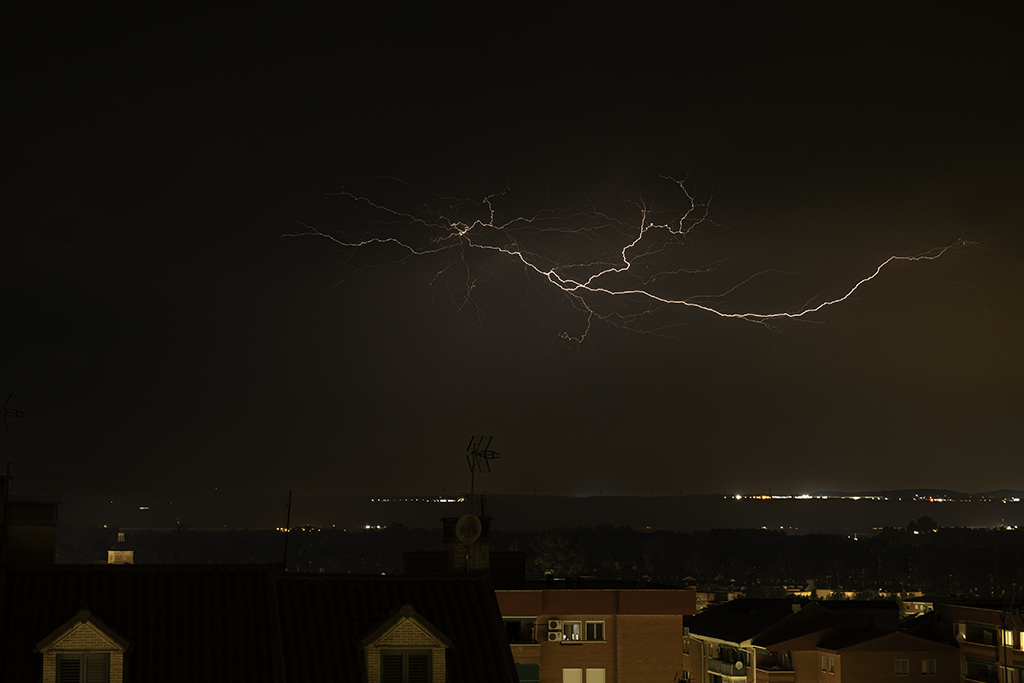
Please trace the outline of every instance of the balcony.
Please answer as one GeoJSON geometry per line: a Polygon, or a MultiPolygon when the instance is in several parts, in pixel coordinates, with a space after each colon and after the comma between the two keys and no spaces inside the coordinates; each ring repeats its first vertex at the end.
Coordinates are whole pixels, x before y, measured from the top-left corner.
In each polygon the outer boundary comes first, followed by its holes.
{"type": "Polygon", "coordinates": [[[963,680],[966,681],[980,683],[998,683],[998,679],[997,675],[993,673],[977,672],[973,673],[969,672],[963,676],[963,680]]]}
{"type": "Polygon", "coordinates": [[[963,677],[963,681],[968,681],[980,683],[998,683],[998,676],[995,666],[986,666],[978,664],[972,662],[968,662],[967,670],[963,677]]]}
{"type": "Polygon", "coordinates": [[[738,677],[746,677],[744,664],[740,661],[728,661],[716,659],[708,659],[708,671],[714,673],[718,673],[725,676],[738,677]]]}
{"type": "Polygon", "coordinates": [[[795,671],[791,669],[765,669],[758,665],[756,673],[756,680],[760,683],[795,683],[795,671]]]}

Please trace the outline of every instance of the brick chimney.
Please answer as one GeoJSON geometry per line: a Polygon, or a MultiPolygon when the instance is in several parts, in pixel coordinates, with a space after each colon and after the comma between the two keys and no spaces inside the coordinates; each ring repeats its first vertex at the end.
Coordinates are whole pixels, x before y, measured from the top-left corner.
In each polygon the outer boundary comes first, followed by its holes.
{"type": "Polygon", "coordinates": [[[479,537],[469,545],[463,544],[456,536],[456,525],[460,518],[456,517],[442,518],[444,533],[444,542],[447,552],[447,570],[449,574],[459,575],[484,573],[489,571],[490,565],[490,540],[491,518],[487,517],[480,517],[481,529],[479,537]]]}

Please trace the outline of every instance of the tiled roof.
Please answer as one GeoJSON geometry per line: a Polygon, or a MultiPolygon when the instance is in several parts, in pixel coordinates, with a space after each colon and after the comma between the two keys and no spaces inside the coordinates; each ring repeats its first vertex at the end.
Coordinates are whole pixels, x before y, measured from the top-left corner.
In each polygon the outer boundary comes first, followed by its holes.
{"type": "Polygon", "coordinates": [[[87,609],[134,645],[125,658],[127,681],[231,681],[363,681],[358,640],[379,622],[408,604],[453,641],[447,655],[448,681],[515,683],[515,670],[493,589],[486,577],[400,577],[282,574],[267,566],[138,566],[54,566],[39,568],[6,568],[0,578],[0,681],[37,681],[40,655],[33,653],[35,645],[82,609],[87,609]]]}
{"type": "Polygon", "coordinates": [[[517,678],[493,588],[485,576],[447,577],[406,577],[290,575],[279,579],[277,588],[281,607],[282,636],[286,655],[285,666],[288,681],[340,680],[355,681],[362,677],[358,641],[370,628],[408,604],[453,642],[447,656],[448,679],[453,682],[488,681],[515,683],[517,678]]]}
{"type": "Polygon", "coordinates": [[[821,643],[820,648],[834,651],[855,650],[867,650],[889,652],[904,651],[908,652],[929,651],[951,651],[957,649],[952,646],[900,632],[882,631],[875,629],[863,628],[861,631],[844,635],[821,643]]]}
{"type": "Polygon", "coordinates": [[[4,571],[0,610],[0,681],[29,681],[38,679],[35,670],[39,656],[32,653],[36,644],[82,609],[88,609],[117,632],[134,643],[134,650],[124,656],[128,681],[273,681],[268,591],[269,567],[187,566],[56,566],[29,569],[9,568],[4,571]]]}
{"type": "Polygon", "coordinates": [[[782,599],[745,599],[741,598],[709,609],[686,620],[685,624],[693,634],[711,637],[728,642],[739,643],[752,638],[794,613],[794,607],[800,607],[809,601],[804,600],[782,599]]]}

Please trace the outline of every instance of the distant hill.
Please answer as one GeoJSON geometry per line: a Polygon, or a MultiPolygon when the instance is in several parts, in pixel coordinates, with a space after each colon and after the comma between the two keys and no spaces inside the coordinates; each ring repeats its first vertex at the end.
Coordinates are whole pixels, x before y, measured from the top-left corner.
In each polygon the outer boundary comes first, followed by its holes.
{"type": "Polygon", "coordinates": [[[968,493],[945,489],[920,488],[915,489],[869,491],[853,492],[831,491],[820,491],[809,494],[813,496],[840,497],[880,497],[892,499],[930,498],[952,500],[1001,500],[1007,498],[1024,498],[1024,491],[1017,491],[1006,489],[990,492],[968,493]]]}

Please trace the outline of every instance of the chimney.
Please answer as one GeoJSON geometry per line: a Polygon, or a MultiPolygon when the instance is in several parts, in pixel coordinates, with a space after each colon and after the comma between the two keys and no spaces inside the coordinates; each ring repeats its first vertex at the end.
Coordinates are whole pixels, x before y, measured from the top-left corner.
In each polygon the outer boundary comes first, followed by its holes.
{"type": "Polygon", "coordinates": [[[490,567],[490,539],[491,517],[479,517],[481,528],[479,537],[468,545],[461,542],[456,535],[456,526],[460,518],[450,517],[442,519],[444,532],[444,542],[447,553],[447,570],[449,574],[455,575],[476,574],[488,572],[490,567]]]}

